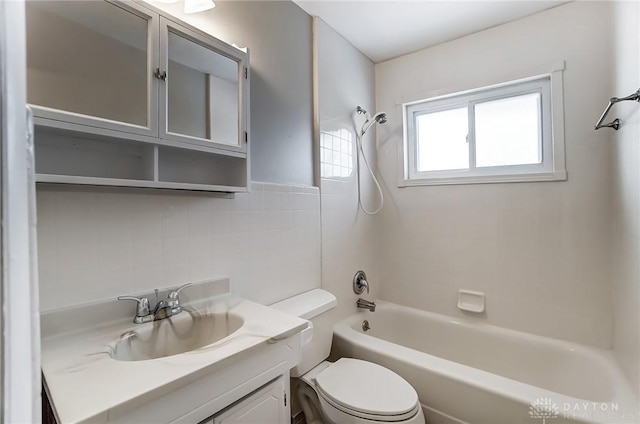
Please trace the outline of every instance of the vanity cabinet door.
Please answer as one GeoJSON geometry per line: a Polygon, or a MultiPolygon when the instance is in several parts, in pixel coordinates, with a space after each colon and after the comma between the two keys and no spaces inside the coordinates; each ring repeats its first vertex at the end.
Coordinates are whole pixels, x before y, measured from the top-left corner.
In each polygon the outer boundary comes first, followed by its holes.
{"type": "Polygon", "coordinates": [[[173,141],[186,146],[195,145],[209,149],[219,149],[240,154],[246,153],[246,104],[247,54],[214,38],[182,26],[161,16],[160,35],[161,55],[160,108],[160,138],[173,141]]]}
{"type": "Polygon", "coordinates": [[[106,1],[44,1],[32,0],[26,2],[27,54],[27,79],[28,103],[33,106],[35,117],[46,120],[71,124],[75,128],[96,133],[96,128],[157,137],[157,81],[153,75],[158,59],[158,14],[132,2],[106,1]]]}
{"type": "Polygon", "coordinates": [[[280,376],[275,380],[243,399],[220,414],[214,416],[212,421],[207,420],[205,423],[212,424],[253,424],[257,423],[266,424],[288,424],[290,420],[289,412],[291,408],[287,405],[286,396],[287,390],[284,377],[280,376]]]}

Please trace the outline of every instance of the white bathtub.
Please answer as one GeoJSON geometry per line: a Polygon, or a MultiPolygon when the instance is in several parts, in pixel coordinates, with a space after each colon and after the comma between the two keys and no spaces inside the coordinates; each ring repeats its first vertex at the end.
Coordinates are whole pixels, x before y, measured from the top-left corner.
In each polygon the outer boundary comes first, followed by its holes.
{"type": "Polygon", "coordinates": [[[546,424],[567,423],[640,423],[638,402],[616,364],[612,352],[563,341],[520,332],[475,322],[422,311],[385,302],[378,300],[376,312],[361,311],[334,326],[333,354],[369,360],[392,369],[411,383],[417,391],[429,424],[448,423],[496,424],[543,423],[542,415],[546,415],[546,424]],[[372,328],[364,333],[361,325],[366,318],[372,328]],[[529,407],[535,402],[539,405],[548,405],[535,410],[529,407]]]}

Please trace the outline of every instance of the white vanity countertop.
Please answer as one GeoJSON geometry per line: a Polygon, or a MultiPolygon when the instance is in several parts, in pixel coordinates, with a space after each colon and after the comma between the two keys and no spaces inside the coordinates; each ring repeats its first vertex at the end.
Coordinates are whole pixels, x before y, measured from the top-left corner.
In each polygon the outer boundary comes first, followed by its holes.
{"type": "Polygon", "coordinates": [[[114,342],[127,332],[160,323],[166,320],[142,324],[133,324],[130,318],[88,328],[69,330],[69,317],[79,317],[63,311],[64,319],[54,313],[43,314],[42,367],[48,393],[60,424],[88,422],[108,422],[111,416],[120,416],[170,392],[193,382],[215,371],[234,363],[236,355],[242,352],[258,352],[260,347],[292,336],[306,328],[306,321],[265,306],[227,294],[223,294],[195,304],[185,306],[181,315],[191,313],[230,313],[244,318],[244,323],[240,329],[226,338],[204,347],[188,352],[156,359],[137,361],[121,361],[113,359],[109,353],[114,342]],[[67,321],[66,328],[61,330],[62,326],[52,329],[51,322],[56,322],[54,327],[62,321],[67,321]]]}

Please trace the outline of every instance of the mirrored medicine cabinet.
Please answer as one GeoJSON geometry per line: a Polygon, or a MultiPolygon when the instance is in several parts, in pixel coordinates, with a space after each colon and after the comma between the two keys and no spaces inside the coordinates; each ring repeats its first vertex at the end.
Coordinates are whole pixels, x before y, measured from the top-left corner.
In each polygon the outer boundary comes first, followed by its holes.
{"type": "Polygon", "coordinates": [[[35,115],[36,179],[40,182],[143,187],[234,192],[247,190],[249,176],[247,143],[248,137],[249,53],[231,46],[148,5],[132,1],[33,1],[26,2],[27,46],[27,97],[35,115]]]}

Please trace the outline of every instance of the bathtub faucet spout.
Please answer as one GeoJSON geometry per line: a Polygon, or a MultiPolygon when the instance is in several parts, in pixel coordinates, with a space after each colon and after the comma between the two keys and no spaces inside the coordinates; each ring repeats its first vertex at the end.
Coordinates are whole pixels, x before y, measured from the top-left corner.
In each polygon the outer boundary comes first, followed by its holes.
{"type": "Polygon", "coordinates": [[[376,306],[374,302],[365,300],[360,298],[358,298],[357,303],[357,307],[360,308],[367,309],[372,312],[376,312],[375,311],[376,306]]]}

